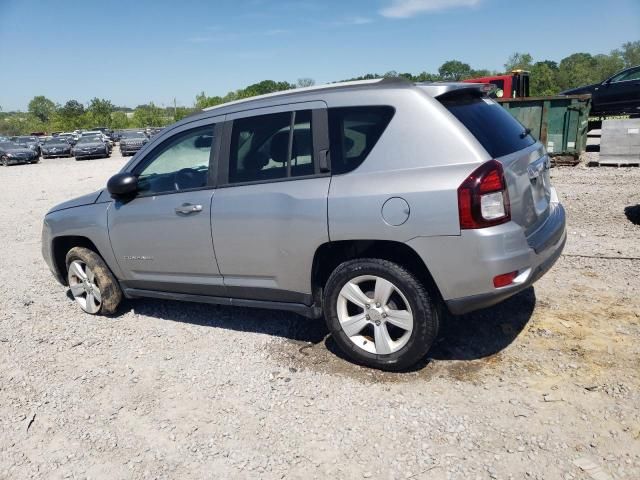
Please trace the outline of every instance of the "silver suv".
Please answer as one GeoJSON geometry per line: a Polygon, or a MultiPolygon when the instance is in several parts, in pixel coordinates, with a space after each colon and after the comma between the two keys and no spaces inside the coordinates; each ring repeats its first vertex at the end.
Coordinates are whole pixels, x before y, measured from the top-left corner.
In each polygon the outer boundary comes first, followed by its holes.
{"type": "Polygon", "coordinates": [[[402,371],[422,359],[433,343],[445,311],[460,314],[492,305],[530,286],[554,264],[565,244],[565,213],[549,180],[549,159],[542,145],[501,107],[483,94],[482,86],[471,84],[414,84],[396,79],[339,84],[277,93],[215,107],[172,125],[146,144],[102,190],[56,206],[45,216],[42,241],[43,255],[57,279],[68,286],[80,307],[89,314],[113,314],[123,298],[148,297],[288,310],[310,317],[323,316],[338,345],[355,362],[382,369],[402,371]]]}

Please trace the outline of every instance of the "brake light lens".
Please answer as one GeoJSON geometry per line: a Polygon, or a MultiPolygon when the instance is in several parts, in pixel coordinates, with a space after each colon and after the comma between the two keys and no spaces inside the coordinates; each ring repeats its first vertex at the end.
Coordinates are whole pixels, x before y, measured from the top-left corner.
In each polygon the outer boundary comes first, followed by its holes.
{"type": "Polygon", "coordinates": [[[508,222],[511,218],[508,192],[501,163],[495,160],[491,160],[483,164],[467,177],[458,189],[459,216],[461,229],[478,229],[497,225],[508,222]]]}

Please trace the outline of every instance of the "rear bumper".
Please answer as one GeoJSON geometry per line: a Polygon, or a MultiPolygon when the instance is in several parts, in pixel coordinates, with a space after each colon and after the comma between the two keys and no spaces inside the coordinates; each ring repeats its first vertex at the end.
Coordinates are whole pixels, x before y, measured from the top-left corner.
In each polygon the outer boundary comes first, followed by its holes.
{"type": "Polygon", "coordinates": [[[561,255],[566,241],[566,222],[564,209],[560,203],[552,203],[552,211],[544,225],[536,232],[527,238],[522,228],[514,222],[483,229],[462,231],[460,236],[414,239],[408,243],[424,260],[450,312],[454,314],[463,314],[496,304],[529,287],[549,270],[561,255]],[[493,284],[493,278],[511,272],[518,272],[514,282],[506,287],[496,288],[493,284]]]}
{"type": "Polygon", "coordinates": [[[498,289],[494,292],[453,299],[445,302],[450,312],[455,315],[459,315],[491,306],[497,304],[518,293],[530,287],[552,267],[560,256],[566,242],[566,233],[564,233],[560,242],[553,250],[550,256],[547,258],[535,268],[524,282],[511,286],[498,289]]]}

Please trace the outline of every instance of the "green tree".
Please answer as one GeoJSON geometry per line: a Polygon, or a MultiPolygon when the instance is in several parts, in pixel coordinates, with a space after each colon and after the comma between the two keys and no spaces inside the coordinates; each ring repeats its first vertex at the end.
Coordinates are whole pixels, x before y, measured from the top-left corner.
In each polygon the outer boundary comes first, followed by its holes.
{"type": "Polygon", "coordinates": [[[611,55],[599,54],[594,56],[593,59],[596,72],[597,81],[602,81],[612,76],[625,67],[624,60],[613,51],[611,55]]]}
{"type": "Polygon", "coordinates": [[[457,60],[449,60],[441,65],[438,70],[440,76],[442,80],[449,81],[457,81],[467,77],[471,74],[472,70],[470,65],[457,60]]]}
{"type": "Polygon", "coordinates": [[[530,92],[532,96],[546,96],[558,94],[559,90],[557,77],[558,73],[558,68],[556,62],[544,61],[536,62],[530,69],[530,92]]]}
{"type": "Polygon", "coordinates": [[[130,127],[130,122],[128,117],[126,113],[122,111],[114,111],[111,115],[111,123],[110,127],[114,129],[125,129],[130,127]]]}
{"type": "Polygon", "coordinates": [[[532,67],[533,57],[528,53],[522,53],[516,52],[509,57],[504,65],[506,73],[511,71],[520,69],[530,71],[532,67]]]}
{"type": "Polygon", "coordinates": [[[67,131],[78,129],[84,125],[85,121],[84,115],[85,111],[84,106],[76,100],[69,100],[61,107],[56,112],[54,123],[56,129],[67,131]]]}
{"type": "Polygon", "coordinates": [[[54,102],[44,96],[36,96],[28,103],[28,112],[37,118],[40,122],[44,123],[48,123],[56,110],[56,106],[54,102]]]}
{"type": "Polygon", "coordinates": [[[628,42],[622,45],[621,49],[613,52],[614,53],[622,58],[625,68],[640,65],[640,41],[635,41],[631,42],[628,42]]]}
{"type": "Polygon", "coordinates": [[[299,88],[310,87],[315,85],[315,80],[311,78],[299,78],[296,83],[296,87],[299,88]]]}
{"type": "Polygon", "coordinates": [[[593,56],[587,53],[575,53],[561,60],[558,72],[558,85],[560,90],[564,90],[601,81],[596,70],[596,62],[593,56]]]}
{"type": "Polygon", "coordinates": [[[139,105],[135,110],[133,114],[132,122],[135,127],[143,128],[146,127],[159,127],[168,123],[164,114],[163,109],[157,106],[152,101],[148,104],[144,105],[139,105]]]}
{"type": "Polygon", "coordinates": [[[104,126],[109,127],[111,126],[111,115],[114,109],[114,106],[111,101],[94,97],[89,103],[87,110],[87,117],[92,124],[90,127],[104,126]]]}

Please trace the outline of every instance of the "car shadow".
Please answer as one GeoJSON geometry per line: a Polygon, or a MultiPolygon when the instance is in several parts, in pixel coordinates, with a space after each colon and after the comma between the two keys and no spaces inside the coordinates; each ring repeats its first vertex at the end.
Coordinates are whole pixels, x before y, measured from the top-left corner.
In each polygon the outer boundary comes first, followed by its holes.
{"type": "Polygon", "coordinates": [[[136,314],[152,317],[160,319],[237,331],[262,334],[289,339],[295,341],[318,344],[329,334],[323,319],[309,319],[293,313],[284,311],[194,303],[169,300],[149,299],[127,300],[116,316],[119,316],[130,311],[136,314]]]}
{"type": "Polygon", "coordinates": [[[624,212],[626,216],[629,221],[636,225],[640,225],[640,204],[637,205],[625,207],[624,212]]]}
{"type": "MultiPolygon", "coordinates": [[[[274,310],[244,308],[152,299],[137,299],[125,302],[116,317],[128,312],[160,319],[237,331],[263,334],[318,346],[322,344],[332,353],[341,358],[346,359],[330,334],[323,319],[308,319],[293,313],[274,310]]],[[[415,371],[424,368],[431,359],[442,361],[451,360],[475,360],[491,356],[503,350],[513,342],[527,325],[533,313],[536,303],[535,290],[531,287],[495,306],[461,316],[445,315],[441,322],[440,334],[426,359],[410,370],[415,371]]]]}
{"type": "Polygon", "coordinates": [[[447,316],[442,324],[439,337],[429,354],[431,358],[438,360],[473,360],[488,357],[500,352],[510,345],[518,336],[526,326],[531,318],[536,304],[535,292],[533,286],[525,290],[497,305],[461,316],[447,316]]]}
{"type": "MultiPolygon", "coordinates": [[[[530,287],[497,305],[464,315],[456,316],[446,313],[441,317],[440,331],[436,341],[425,359],[410,368],[399,373],[408,373],[420,371],[429,364],[430,360],[447,361],[468,361],[481,359],[497,354],[509,346],[518,336],[526,326],[531,318],[536,304],[534,287],[530,287]]],[[[327,337],[325,341],[326,348],[336,356],[348,361],[332,337],[327,337]]]]}

